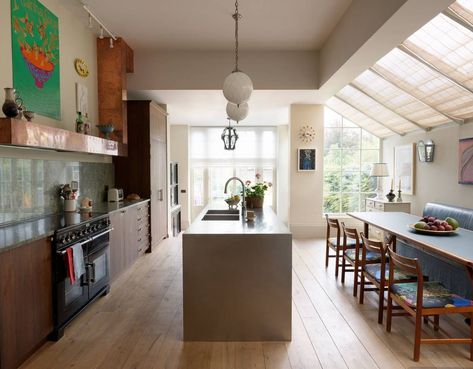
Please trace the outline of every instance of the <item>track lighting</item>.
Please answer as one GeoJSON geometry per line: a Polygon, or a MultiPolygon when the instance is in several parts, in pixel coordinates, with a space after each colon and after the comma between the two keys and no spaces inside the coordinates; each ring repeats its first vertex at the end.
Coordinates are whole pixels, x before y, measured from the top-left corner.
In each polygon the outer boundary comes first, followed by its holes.
{"type": "Polygon", "coordinates": [[[104,38],[104,30],[102,26],[100,28],[100,33],[99,38],[102,39],[104,38]]]}
{"type": "Polygon", "coordinates": [[[88,18],[88,26],[89,28],[93,28],[92,19],[92,17],[89,13],[88,18]]]}
{"type": "Polygon", "coordinates": [[[109,47],[112,48],[114,47],[114,43],[113,38],[110,37],[109,42],[110,43],[109,47]]]}

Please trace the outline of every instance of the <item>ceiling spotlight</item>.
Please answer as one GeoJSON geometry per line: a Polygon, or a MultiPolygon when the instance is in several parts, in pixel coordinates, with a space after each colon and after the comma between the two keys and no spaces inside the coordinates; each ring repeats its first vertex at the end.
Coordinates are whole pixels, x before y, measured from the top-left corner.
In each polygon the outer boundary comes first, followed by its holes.
{"type": "Polygon", "coordinates": [[[89,28],[93,28],[92,19],[92,17],[89,13],[88,18],[88,26],[89,28]]]}
{"type": "Polygon", "coordinates": [[[100,33],[99,38],[102,39],[104,38],[104,30],[102,26],[100,28],[100,33]]]}
{"type": "Polygon", "coordinates": [[[112,48],[114,47],[114,42],[112,37],[110,37],[109,42],[110,43],[109,47],[112,48]]]}

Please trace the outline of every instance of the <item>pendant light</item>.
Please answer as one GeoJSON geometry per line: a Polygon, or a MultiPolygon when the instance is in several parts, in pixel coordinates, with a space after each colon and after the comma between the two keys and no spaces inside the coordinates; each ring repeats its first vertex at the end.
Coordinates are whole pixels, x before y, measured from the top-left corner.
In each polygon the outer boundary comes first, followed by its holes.
{"type": "Polygon", "coordinates": [[[228,102],[226,108],[226,112],[228,117],[232,120],[236,121],[237,123],[241,121],[247,117],[249,109],[248,103],[243,103],[239,105],[236,105],[232,103],[228,102]]]}
{"type": "Polygon", "coordinates": [[[253,88],[253,84],[249,76],[239,70],[238,65],[239,58],[238,51],[239,44],[238,37],[238,32],[239,20],[242,16],[238,10],[238,0],[235,3],[235,12],[232,16],[235,21],[235,69],[225,78],[223,86],[223,94],[228,101],[238,106],[239,105],[247,102],[252,94],[253,88]]]}
{"type": "Polygon", "coordinates": [[[221,138],[224,144],[224,149],[227,150],[234,150],[235,148],[236,141],[238,140],[238,136],[237,132],[235,128],[231,126],[231,122],[229,117],[228,120],[228,126],[224,128],[224,129],[221,135],[221,138]]]}

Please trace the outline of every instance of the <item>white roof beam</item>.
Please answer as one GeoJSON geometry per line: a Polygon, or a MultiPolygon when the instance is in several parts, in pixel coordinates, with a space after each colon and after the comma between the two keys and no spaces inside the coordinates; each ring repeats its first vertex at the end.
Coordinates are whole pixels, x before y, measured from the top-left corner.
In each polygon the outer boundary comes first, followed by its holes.
{"type": "Polygon", "coordinates": [[[427,132],[431,129],[430,127],[426,127],[402,115],[394,110],[365,91],[353,83],[349,83],[349,87],[350,86],[369,98],[385,108],[397,116],[407,121],[412,124],[418,128],[423,130],[427,132]]]}
{"type": "Polygon", "coordinates": [[[390,127],[384,123],[373,117],[369,115],[343,98],[338,95],[338,94],[334,96],[347,105],[356,110],[360,112],[377,123],[394,133],[400,136],[404,136],[405,134],[406,133],[400,132],[390,127]]]}
{"type": "Polygon", "coordinates": [[[373,67],[370,67],[369,70],[384,80],[397,88],[413,98],[420,103],[429,108],[435,111],[439,114],[450,120],[455,123],[461,125],[465,123],[464,119],[457,118],[439,110],[433,106],[422,100],[417,97],[410,92],[399,84],[388,77],[373,67]]]}
{"type": "Polygon", "coordinates": [[[452,9],[448,8],[441,13],[446,16],[458,24],[469,30],[471,32],[473,32],[473,25],[466,19],[452,9]]]}

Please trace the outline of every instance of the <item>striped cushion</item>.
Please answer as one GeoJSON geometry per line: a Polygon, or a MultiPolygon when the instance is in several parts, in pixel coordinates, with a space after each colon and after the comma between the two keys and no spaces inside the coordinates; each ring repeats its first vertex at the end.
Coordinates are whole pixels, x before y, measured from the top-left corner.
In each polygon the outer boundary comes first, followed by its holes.
{"type": "MultiPolygon", "coordinates": [[[[423,289],[423,308],[430,308],[453,307],[466,307],[473,306],[473,301],[461,297],[451,292],[439,282],[424,282],[423,289]]],[[[392,287],[392,292],[405,301],[410,307],[416,307],[417,287],[417,283],[401,283],[399,284],[394,284],[392,287]]]]}
{"type": "MultiPolygon", "coordinates": [[[[366,261],[372,262],[375,261],[381,261],[381,255],[377,253],[368,251],[366,254],[366,261]]],[[[350,249],[345,252],[345,254],[350,260],[354,261],[355,259],[356,254],[356,250],[354,249],[350,249]]],[[[359,260],[361,260],[362,256],[362,250],[359,250],[359,260]]]]}
{"type": "MultiPolygon", "coordinates": [[[[356,241],[352,239],[348,238],[347,239],[347,246],[348,248],[352,248],[356,247],[356,241]]],[[[337,246],[337,238],[335,237],[331,237],[333,238],[329,238],[328,240],[331,245],[335,247],[337,246]]],[[[340,237],[340,245],[342,248],[343,244],[343,237],[340,237]]]]}
{"type": "MultiPolygon", "coordinates": [[[[370,275],[375,278],[375,280],[379,282],[381,279],[381,264],[369,264],[365,266],[365,271],[370,275]]],[[[394,271],[394,280],[396,281],[407,280],[417,280],[416,276],[412,275],[410,275],[400,270],[396,269],[394,271]]],[[[385,280],[388,281],[389,275],[389,263],[386,263],[385,276],[385,280]]]]}

